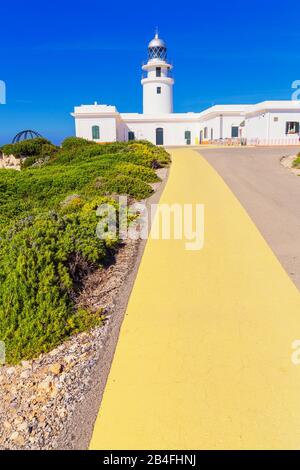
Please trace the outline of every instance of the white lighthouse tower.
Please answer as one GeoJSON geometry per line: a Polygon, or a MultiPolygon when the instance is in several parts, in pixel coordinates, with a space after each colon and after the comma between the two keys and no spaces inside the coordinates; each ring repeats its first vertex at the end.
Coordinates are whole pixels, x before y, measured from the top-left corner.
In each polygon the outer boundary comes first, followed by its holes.
{"type": "Polygon", "coordinates": [[[148,46],[148,62],[142,68],[148,75],[141,81],[143,88],[143,114],[151,114],[155,115],[159,114],[168,114],[173,112],[173,87],[174,81],[169,72],[172,70],[172,65],[167,62],[167,50],[165,42],[158,37],[158,32],[156,32],[155,37],[150,42],[148,46]]]}

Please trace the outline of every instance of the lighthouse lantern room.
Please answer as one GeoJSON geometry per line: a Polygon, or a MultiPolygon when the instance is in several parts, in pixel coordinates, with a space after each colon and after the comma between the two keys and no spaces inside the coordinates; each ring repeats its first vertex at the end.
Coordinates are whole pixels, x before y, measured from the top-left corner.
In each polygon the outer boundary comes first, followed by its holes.
{"type": "Polygon", "coordinates": [[[173,112],[173,87],[174,81],[170,74],[173,66],[167,62],[167,50],[165,42],[156,33],[154,38],[150,42],[148,46],[148,62],[141,67],[146,74],[146,77],[141,80],[143,88],[143,114],[159,115],[164,114],[169,114],[173,112]]]}

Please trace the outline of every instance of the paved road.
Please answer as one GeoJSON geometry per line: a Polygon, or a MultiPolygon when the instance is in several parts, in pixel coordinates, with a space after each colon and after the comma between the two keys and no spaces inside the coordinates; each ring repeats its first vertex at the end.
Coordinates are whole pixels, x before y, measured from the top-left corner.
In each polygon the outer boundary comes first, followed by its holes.
{"type": "Polygon", "coordinates": [[[234,148],[201,150],[201,153],[218,172],[229,186],[247,211],[296,285],[300,290],[300,178],[291,173],[280,164],[280,158],[284,155],[291,155],[296,154],[300,151],[300,147],[275,148],[234,148]]]}
{"type": "Polygon", "coordinates": [[[300,294],[242,206],[215,170],[195,150],[172,150],[173,160],[169,178],[159,203],[203,203],[205,207],[205,247],[198,251],[186,251],[185,240],[148,240],[127,309],[114,358],[91,442],[92,449],[300,449],[300,367],[291,362],[292,342],[300,336],[300,294]]]}

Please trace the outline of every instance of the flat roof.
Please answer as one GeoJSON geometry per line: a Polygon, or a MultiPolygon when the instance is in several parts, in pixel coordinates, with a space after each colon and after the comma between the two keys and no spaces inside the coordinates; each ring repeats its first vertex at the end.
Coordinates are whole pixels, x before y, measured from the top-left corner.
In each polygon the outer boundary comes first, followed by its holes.
{"type": "Polygon", "coordinates": [[[202,111],[198,112],[159,114],[154,115],[138,113],[119,113],[115,106],[99,104],[89,105],[82,105],[75,108],[71,116],[78,117],[101,117],[118,116],[125,121],[140,121],[147,122],[159,121],[174,122],[178,121],[195,122],[202,122],[217,116],[224,115],[235,115],[243,117],[257,114],[262,112],[286,110],[287,111],[300,111],[300,101],[296,100],[280,100],[278,101],[265,101],[255,104],[236,104],[214,105],[202,111]]]}

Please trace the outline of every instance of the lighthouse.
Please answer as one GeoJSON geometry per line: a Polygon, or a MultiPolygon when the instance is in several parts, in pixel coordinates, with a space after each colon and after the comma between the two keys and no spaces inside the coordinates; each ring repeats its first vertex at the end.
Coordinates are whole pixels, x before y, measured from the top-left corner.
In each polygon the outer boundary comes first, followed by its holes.
{"type": "Polygon", "coordinates": [[[148,62],[142,66],[142,70],[146,73],[146,77],[142,79],[141,83],[143,87],[143,114],[156,115],[169,114],[173,112],[173,89],[174,81],[171,76],[172,65],[167,62],[167,48],[165,42],[158,36],[158,32],[156,32],[155,37],[150,42],[148,46],[148,62]]]}

